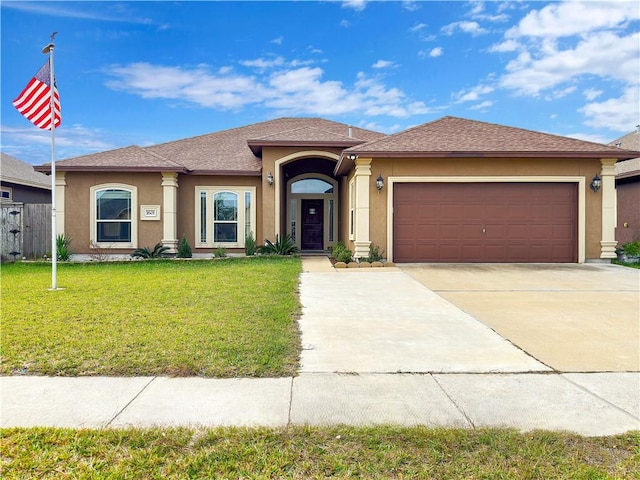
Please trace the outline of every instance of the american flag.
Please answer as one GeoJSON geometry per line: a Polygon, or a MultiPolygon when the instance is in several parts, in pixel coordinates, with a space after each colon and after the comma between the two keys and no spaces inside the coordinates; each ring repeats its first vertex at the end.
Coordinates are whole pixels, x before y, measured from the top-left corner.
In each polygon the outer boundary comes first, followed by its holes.
{"type": "MultiPolygon", "coordinates": [[[[42,129],[51,130],[51,108],[50,59],[43,66],[31,80],[25,88],[13,102],[14,106],[21,114],[35,125],[42,129]]],[[[54,94],[55,128],[59,126],[61,122],[61,113],[59,96],[57,87],[54,80],[54,86],[53,90],[54,94]]]]}

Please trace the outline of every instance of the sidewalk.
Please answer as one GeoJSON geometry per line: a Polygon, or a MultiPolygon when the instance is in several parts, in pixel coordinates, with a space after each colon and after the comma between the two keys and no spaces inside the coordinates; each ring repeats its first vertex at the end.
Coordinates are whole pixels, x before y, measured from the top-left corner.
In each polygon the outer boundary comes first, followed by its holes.
{"type": "Polygon", "coordinates": [[[265,379],[218,379],[150,377],[126,378],[102,377],[69,378],[61,377],[0,377],[2,427],[24,427],[43,426],[81,428],[175,426],[264,426],[271,427],[306,424],[317,425],[341,424],[354,425],[389,424],[463,428],[510,427],[522,430],[541,429],[569,431],[588,436],[610,435],[640,429],[638,398],[639,373],[549,374],[346,374],[318,373],[289,378],[265,379]]]}
{"type": "Polygon", "coordinates": [[[2,427],[51,426],[77,428],[109,428],[167,426],[266,426],[347,424],[352,425],[390,424],[464,428],[510,427],[522,430],[541,429],[569,431],[588,436],[610,435],[640,429],[640,372],[596,373],[557,373],[396,268],[334,270],[325,257],[304,258],[300,289],[303,308],[301,324],[303,349],[299,377],[252,379],[222,379],[146,377],[0,377],[0,423],[2,427]]]}

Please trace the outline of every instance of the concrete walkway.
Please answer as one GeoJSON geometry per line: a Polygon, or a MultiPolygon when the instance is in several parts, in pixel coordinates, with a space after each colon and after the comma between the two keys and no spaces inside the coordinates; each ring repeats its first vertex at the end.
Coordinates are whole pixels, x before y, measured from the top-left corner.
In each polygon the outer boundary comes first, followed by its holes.
{"type": "Polygon", "coordinates": [[[564,430],[586,435],[608,435],[640,429],[640,372],[594,373],[558,373],[396,268],[333,270],[325,257],[304,259],[300,289],[303,308],[301,323],[303,348],[300,375],[292,378],[260,379],[218,379],[150,377],[123,378],[105,377],[0,377],[0,418],[2,427],[51,426],[81,428],[176,426],[266,426],[347,424],[352,425],[390,424],[472,428],[489,427],[511,427],[523,430],[537,429],[564,430]]]}

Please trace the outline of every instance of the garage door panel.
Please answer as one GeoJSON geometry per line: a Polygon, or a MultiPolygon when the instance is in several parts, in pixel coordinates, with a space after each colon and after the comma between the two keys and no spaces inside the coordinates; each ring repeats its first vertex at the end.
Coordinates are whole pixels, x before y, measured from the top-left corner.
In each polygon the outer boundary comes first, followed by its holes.
{"type": "Polygon", "coordinates": [[[577,183],[493,183],[415,183],[394,185],[394,260],[399,262],[577,262],[577,183]],[[410,229],[412,223],[416,228],[410,229]]]}

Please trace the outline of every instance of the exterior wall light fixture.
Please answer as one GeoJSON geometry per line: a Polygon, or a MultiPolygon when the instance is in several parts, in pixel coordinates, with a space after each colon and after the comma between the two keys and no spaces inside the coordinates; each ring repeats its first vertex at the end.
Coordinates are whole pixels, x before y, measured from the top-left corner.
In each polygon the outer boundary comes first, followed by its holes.
{"type": "Polygon", "coordinates": [[[349,160],[354,161],[358,158],[357,154],[351,153],[347,155],[347,157],[349,160]]]}
{"type": "Polygon", "coordinates": [[[270,171],[266,178],[266,180],[269,186],[272,186],[274,182],[274,178],[272,173],[270,171]]]}
{"type": "Polygon", "coordinates": [[[384,187],[384,180],[382,176],[380,175],[379,175],[376,180],[376,187],[378,191],[382,190],[384,187]]]}
{"type": "Polygon", "coordinates": [[[593,178],[590,184],[590,188],[591,188],[593,192],[597,193],[601,187],[602,185],[602,181],[600,177],[599,177],[597,173],[593,178]]]}

